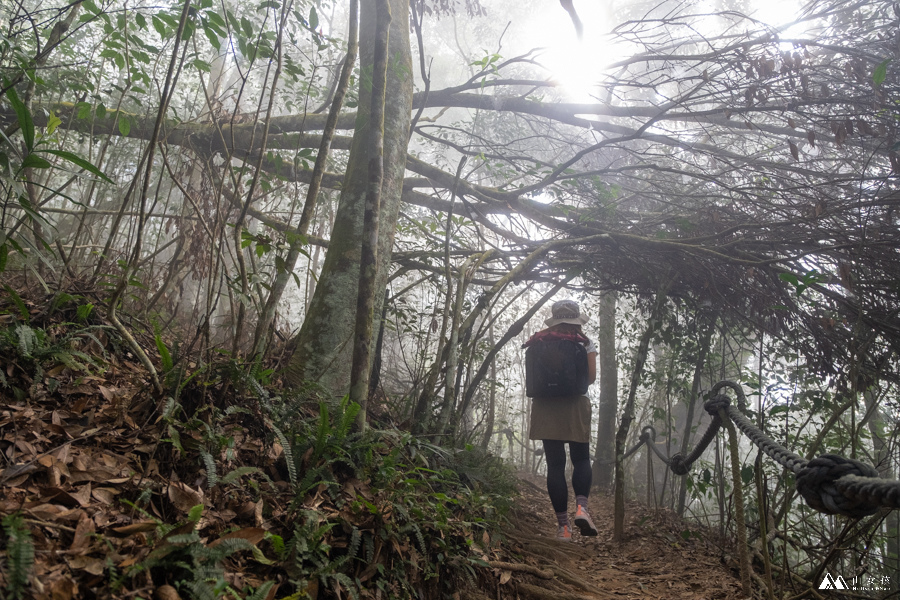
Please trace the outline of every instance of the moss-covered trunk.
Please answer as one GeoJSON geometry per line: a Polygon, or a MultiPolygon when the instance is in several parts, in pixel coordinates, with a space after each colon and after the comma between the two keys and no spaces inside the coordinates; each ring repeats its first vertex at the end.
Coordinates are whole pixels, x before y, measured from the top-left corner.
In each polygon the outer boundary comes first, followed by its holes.
{"type": "MultiPolygon", "coordinates": [[[[361,2],[360,21],[360,59],[361,71],[357,120],[346,174],[329,246],[315,293],[297,339],[296,350],[286,369],[286,379],[289,385],[298,385],[304,381],[314,381],[336,397],[348,393],[359,275],[360,253],[368,169],[366,145],[369,127],[375,24],[374,2],[361,2]]],[[[387,80],[384,122],[384,171],[380,205],[380,218],[375,289],[385,289],[399,207],[407,153],[413,89],[409,33],[408,2],[404,0],[390,0],[392,18],[389,37],[387,80]]],[[[378,297],[374,313],[379,316],[382,298],[378,297]]]]}
{"type": "Polygon", "coordinates": [[[597,348],[598,346],[598,367],[599,389],[598,426],[593,469],[593,482],[596,487],[606,493],[613,488],[616,422],[618,403],[618,370],[616,356],[615,318],[617,298],[616,292],[610,291],[602,294],[599,299],[597,348]]]}

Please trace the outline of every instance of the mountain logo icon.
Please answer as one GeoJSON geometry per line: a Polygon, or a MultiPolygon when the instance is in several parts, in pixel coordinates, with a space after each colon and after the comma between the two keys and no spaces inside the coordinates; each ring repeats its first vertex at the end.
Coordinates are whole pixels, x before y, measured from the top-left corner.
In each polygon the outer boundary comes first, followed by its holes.
{"type": "Polygon", "coordinates": [[[849,588],[842,576],[835,578],[829,573],[826,573],[818,589],[828,589],[845,590],[849,588]]]}

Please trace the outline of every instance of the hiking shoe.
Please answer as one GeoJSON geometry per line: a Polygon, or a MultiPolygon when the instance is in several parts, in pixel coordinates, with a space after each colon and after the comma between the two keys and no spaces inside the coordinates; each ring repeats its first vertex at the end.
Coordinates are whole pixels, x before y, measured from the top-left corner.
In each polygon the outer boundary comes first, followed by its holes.
{"type": "Polygon", "coordinates": [[[589,515],[583,506],[578,506],[574,520],[574,524],[580,529],[581,535],[586,536],[597,536],[598,532],[589,515]]]}
{"type": "Polygon", "coordinates": [[[556,536],[557,541],[571,542],[572,540],[571,530],[568,525],[558,526],[558,530],[556,536]]]}

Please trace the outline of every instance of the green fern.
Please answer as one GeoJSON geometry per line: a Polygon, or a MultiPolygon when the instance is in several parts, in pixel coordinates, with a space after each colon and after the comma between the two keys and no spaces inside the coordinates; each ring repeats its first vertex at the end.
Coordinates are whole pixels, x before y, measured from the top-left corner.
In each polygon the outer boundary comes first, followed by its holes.
{"type": "Polygon", "coordinates": [[[348,547],[348,556],[352,557],[356,557],[358,552],[360,548],[362,538],[358,527],[353,526],[351,535],[351,539],[350,543],[348,547]]]}
{"type": "Polygon", "coordinates": [[[216,465],[214,457],[208,451],[200,449],[201,457],[205,465],[207,473],[207,484],[208,488],[212,488],[218,483],[219,479],[217,473],[216,465]]]}
{"type": "Polygon", "coordinates": [[[319,419],[314,448],[313,461],[317,460],[322,457],[327,446],[328,438],[333,432],[330,422],[329,412],[325,402],[319,403],[319,419]]]}
{"type": "Polygon", "coordinates": [[[355,423],[356,417],[361,409],[361,406],[355,402],[351,402],[348,395],[343,398],[340,406],[342,414],[337,428],[335,434],[338,439],[346,438],[349,432],[355,423]]]}
{"type": "Polygon", "coordinates": [[[278,439],[283,449],[288,471],[290,481],[292,485],[297,485],[297,469],[294,460],[291,446],[287,438],[284,434],[270,419],[266,419],[266,422],[273,431],[278,439]]]}
{"type": "Polygon", "coordinates": [[[350,594],[353,600],[359,600],[358,589],[356,585],[346,574],[342,573],[336,573],[331,576],[344,587],[350,594]]]}
{"type": "Polygon", "coordinates": [[[231,483],[238,480],[244,476],[260,472],[257,467],[242,466],[244,467],[239,467],[231,471],[219,479],[218,482],[224,485],[231,483]]]}
{"type": "Polygon", "coordinates": [[[33,328],[24,324],[20,324],[15,327],[15,331],[18,342],[18,348],[19,353],[28,358],[32,358],[35,351],[41,344],[46,335],[42,330],[33,328]],[[40,339],[38,331],[41,335],[40,339]]]}
{"type": "Polygon", "coordinates": [[[275,581],[267,581],[260,586],[250,595],[246,596],[245,600],[263,600],[268,597],[269,592],[274,585],[275,585],[275,581]]]}
{"type": "Polygon", "coordinates": [[[6,575],[7,583],[6,589],[7,593],[6,598],[17,600],[24,596],[28,588],[29,575],[34,563],[34,548],[29,530],[25,524],[24,520],[18,512],[7,516],[3,519],[2,524],[6,537],[7,571],[6,575]]]}

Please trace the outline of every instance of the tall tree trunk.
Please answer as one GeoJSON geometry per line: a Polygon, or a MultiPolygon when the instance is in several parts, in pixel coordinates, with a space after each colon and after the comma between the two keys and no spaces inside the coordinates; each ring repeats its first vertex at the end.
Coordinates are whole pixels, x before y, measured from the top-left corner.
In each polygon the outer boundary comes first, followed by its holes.
{"type": "MultiPolygon", "coordinates": [[[[496,406],[496,352],[488,357],[485,361],[489,366],[490,373],[489,376],[490,385],[484,435],[481,446],[487,452],[493,432],[496,406]]],[[[495,342],[494,327],[492,323],[489,327],[489,343],[492,349],[495,348],[495,342]]]]}
{"type": "MultiPolygon", "coordinates": [[[[334,133],[355,63],[358,47],[358,0],[353,0],[350,4],[350,17],[347,53],[334,89],[334,98],[329,111],[315,163],[304,206],[297,226],[293,233],[287,235],[290,247],[284,262],[284,268],[276,274],[269,296],[262,313],[259,318],[254,339],[254,354],[263,355],[269,339],[269,335],[279,301],[295,268],[309,226],[313,219],[316,204],[319,194],[334,133]]],[[[379,119],[378,132],[382,134],[383,120],[379,119]]],[[[380,99],[381,107],[378,111],[383,112],[383,95],[380,99]]],[[[379,154],[379,161],[383,157],[379,154]]]]}
{"type": "Polygon", "coordinates": [[[598,363],[599,389],[598,426],[593,467],[593,483],[599,489],[607,492],[612,489],[615,452],[615,430],[616,426],[618,373],[616,355],[615,320],[617,293],[611,290],[600,295],[598,309],[598,363]]]}
{"type": "Polygon", "coordinates": [[[669,283],[663,284],[657,294],[656,302],[638,346],[635,352],[635,359],[630,383],[629,394],[624,405],[622,419],[615,436],[615,472],[614,479],[615,483],[614,502],[614,530],[613,537],[615,541],[620,543],[624,540],[625,502],[625,480],[624,455],[627,438],[634,415],[635,403],[637,391],[649,351],[649,344],[662,319],[662,310],[665,304],[669,283]]]}
{"type": "MultiPolygon", "coordinates": [[[[373,2],[362,2],[360,9],[360,58],[361,72],[357,120],[346,174],[331,236],[318,284],[296,342],[296,350],[286,367],[286,383],[297,386],[304,381],[316,382],[332,395],[342,396],[349,391],[354,328],[354,315],[357,302],[360,258],[369,158],[366,151],[372,93],[370,75],[373,71],[375,38],[375,7],[373,2]]],[[[408,1],[390,0],[392,18],[389,36],[387,80],[384,121],[384,169],[379,212],[382,225],[378,233],[377,259],[375,265],[375,289],[382,289],[386,283],[405,170],[413,88],[409,33],[408,1]]],[[[380,304],[383,300],[379,298],[373,314],[380,315],[380,304]]]]}
{"type": "MultiPolygon", "coordinates": [[[[692,431],[695,408],[700,389],[703,367],[709,354],[709,349],[716,320],[715,316],[709,318],[702,316],[704,328],[700,336],[700,342],[693,375],[691,393],[688,404],[684,430],[682,437],[680,453],[686,456],[692,437],[692,431]]],[[[678,501],[676,511],[679,516],[683,516],[686,503],[686,477],[680,477],[678,481],[679,489],[678,501]]]]}
{"type": "MultiPolygon", "coordinates": [[[[888,479],[894,479],[894,470],[891,465],[889,445],[885,443],[885,426],[884,417],[874,390],[870,387],[862,394],[866,408],[866,425],[872,438],[875,454],[875,464],[881,478],[888,479]]],[[[888,571],[900,573],[900,516],[896,511],[892,511],[885,516],[886,542],[885,565],[888,571]]]]}
{"type": "Polygon", "coordinates": [[[383,156],[385,93],[388,57],[389,29],[392,17],[388,0],[376,0],[376,39],[374,53],[374,66],[371,85],[372,93],[367,144],[368,170],[360,260],[354,340],[351,368],[350,399],[361,407],[357,420],[358,429],[365,429],[369,388],[375,300],[377,295],[375,284],[381,195],[384,170],[383,156]]]}

